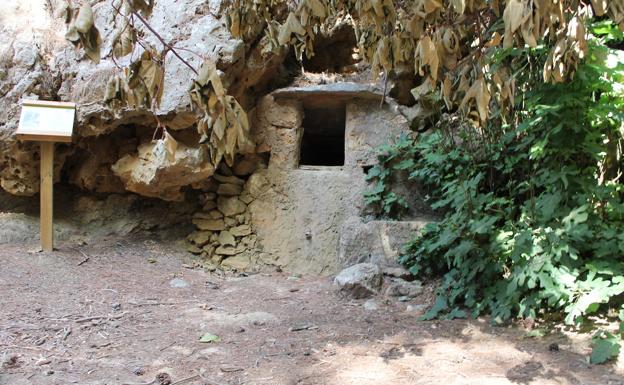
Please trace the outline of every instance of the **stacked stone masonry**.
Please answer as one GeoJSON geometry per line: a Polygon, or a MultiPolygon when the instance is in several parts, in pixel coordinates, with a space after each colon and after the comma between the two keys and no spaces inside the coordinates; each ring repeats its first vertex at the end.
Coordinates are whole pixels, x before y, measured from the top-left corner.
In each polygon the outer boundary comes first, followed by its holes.
{"type": "Polygon", "coordinates": [[[253,230],[252,219],[249,206],[262,192],[268,188],[268,180],[262,175],[266,167],[258,158],[246,157],[232,169],[223,164],[213,178],[201,186],[203,192],[200,196],[201,210],[195,213],[192,220],[196,230],[187,237],[188,243],[188,251],[194,254],[200,255],[214,265],[236,270],[247,270],[255,263],[257,252],[257,236],[253,230]]]}

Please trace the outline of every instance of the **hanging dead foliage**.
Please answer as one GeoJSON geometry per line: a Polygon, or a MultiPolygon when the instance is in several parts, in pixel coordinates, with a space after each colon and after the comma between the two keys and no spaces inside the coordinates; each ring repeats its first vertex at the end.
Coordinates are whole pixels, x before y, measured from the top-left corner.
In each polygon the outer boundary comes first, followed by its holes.
{"type": "Polygon", "coordinates": [[[65,38],[71,42],[74,46],[83,48],[85,53],[88,58],[97,64],[100,60],[100,49],[102,42],[99,32],[94,23],[94,14],[92,8],[89,3],[86,3],[79,8],[72,7],[70,4],[67,4],[64,10],[67,27],[65,38]]]}
{"type": "Polygon", "coordinates": [[[153,8],[154,0],[122,0],[118,7],[114,8],[118,16],[115,20],[115,32],[112,42],[113,48],[112,52],[115,58],[119,58],[127,55],[133,52],[137,39],[137,31],[134,25],[132,14],[137,12],[141,13],[144,17],[149,17],[153,8]]]}
{"type": "MultiPolygon", "coordinates": [[[[147,22],[155,0],[121,0],[112,4],[115,14],[111,54],[114,60],[134,53],[138,41],[142,49],[140,57],[118,71],[107,83],[104,100],[113,109],[125,108],[154,110],[159,104],[163,93],[165,55],[170,51],[197,74],[189,93],[193,104],[203,115],[196,125],[201,137],[200,143],[210,152],[211,163],[216,167],[222,160],[231,166],[237,153],[253,152],[255,146],[250,137],[250,124],[246,113],[234,97],[225,92],[219,73],[212,62],[205,62],[198,72],[175,51],[175,47],[164,41],[147,22]],[[160,40],[164,47],[161,53],[142,39],[134,24],[137,19],[160,40]]],[[[316,28],[310,29],[312,24],[318,25],[326,13],[326,7],[321,0],[305,0],[299,8],[297,19],[291,18],[287,27],[280,26],[276,21],[270,24],[269,33],[274,41],[273,49],[285,44],[294,44],[294,39],[314,35],[316,28]],[[301,19],[305,21],[307,29],[301,25],[301,19]],[[292,32],[288,33],[288,28],[293,28],[292,32]],[[319,19],[312,23],[311,18],[319,19]]],[[[95,62],[99,62],[101,41],[94,23],[93,9],[86,3],[77,10],[67,5],[66,20],[68,24],[67,39],[84,47],[87,55],[95,62]]],[[[280,2],[272,0],[265,2],[258,0],[255,4],[247,3],[248,8],[235,9],[228,14],[228,22],[233,34],[239,38],[259,33],[251,31],[262,27],[262,22],[250,28],[248,23],[258,22],[268,9],[264,8],[280,2]]],[[[170,163],[175,160],[178,143],[160,123],[157,132],[162,132],[162,138],[152,140],[152,153],[161,152],[170,163]]],[[[302,50],[310,43],[305,41],[302,50]]]]}
{"type": "Polygon", "coordinates": [[[591,0],[591,5],[577,0],[406,0],[341,0],[323,1],[301,0],[294,3],[283,1],[236,0],[231,5],[229,27],[235,37],[243,37],[260,23],[266,26],[266,35],[274,46],[293,46],[300,60],[304,52],[308,57],[314,54],[312,44],[317,33],[331,28],[337,20],[349,20],[354,26],[360,56],[371,64],[374,75],[412,68],[420,83],[411,92],[425,110],[432,99],[442,100],[448,109],[461,111],[477,125],[485,124],[494,103],[502,118],[512,105],[516,86],[513,76],[503,62],[491,67],[487,60],[493,50],[545,46],[550,48],[548,59],[543,69],[544,80],[550,82],[563,82],[574,76],[577,66],[587,53],[586,20],[593,15],[607,16],[624,29],[624,0],[591,0]]]}
{"type": "Polygon", "coordinates": [[[241,39],[248,42],[256,37],[258,33],[271,17],[270,10],[280,1],[270,0],[259,0],[252,2],[241,0],[233,0],[229,2],[225,16],[227,26],[233,37],[241,39]]]}
{"type": "MultiPolygon", "coordinates": [[[[233,36],[251,45],[264,30],[266,49],[275,50],[292,46],[299,60],[314,55],[315,37],[346,21],[352,24],[356,35],[359,56],[371,64],[375,77],[383,73],[412,71],[418,83],[410,92],[426,112],[442,101],[449,111],[458,111],[476,126],[483,127],[492,116],[503,121],[512,109],[518,86],[508,63],[491,64],[492,53],[505,49],[532,47],[545,47],[549,50],[542,77],[548,82],[564,82],[573,77],[579,64],[588,53],[586,21],[594,15],[608,17],[624,29],[624,0],[593,0],[589,3],[573,0],[317,0],[228,0],[224,13],[228,27],[233,36]]],[[[249,124],[246,113],[232,96],[228,95],[222,84],[219,72],[212,63],[205,61],[190,90],[193,105],[203,114],[197,125],[203,143],[210,149],[211,159],[216,166],[222,158],[231,165],[236,154],[248,151],[254,146],[249,136],[249,124]]],[[[163,91],[163,55],[150,47],[118,75],[109,80],[105,99],[115,108],[122,106],[150,108],[158,104],[163,91]]],[[[134,25],[135,16],[145,24],[154,4],[152,0],[120,0],[116,7],[117,14],[112,49],[113,57],[117,58],[132,54],[140,37],[134,25]]],[[[87,3],[78,9],[67,7],[67,39],[84,48],[87,55],[95,62],[99,61],[101,43],[91,7],[87,3]]],[[[160,38],[166,52],[174,49],[160,38]]]]}
{"type": "Polygon", "coordinates": [[[163,91],[164,72],[163,65],[163,58],[154,48],[150,48],[143,52],[140,58],[132,63],[119,74],[112,77],[108,81],[104,100],[114,108],[125,106],[132,108],[145,108],[149,109],[159,104],[163,91]]]}
{"type": "Polygon", "coordinates": [[[141,12],[145,17],[149,17],[153,9],[154,4],[154,0],[124,0],[123,3],[126,8],[126,11],[132,10],[137,12],[141,12]]]}
{"type": "Polygon", "coordinates": [[[237,153],[253,152],[254,144],[250,137],[250,127],[247,114],[233,96],[227,95],[220,77],[220,73],[212,62],[205,60],[190,90],[190,96],[194,106],[204,115],[197,123],[198,132],[201,136],[200,142],[206,144],[210,150],[211,160],[215,167],[223,159],[231,166],[237,153]]]}
{"type": "Polygon", "coordinates": [[[228,11],[226,17],[228,27],[233,36],[248,41],[255,38],[263,26],[269,41],[269,47],[276,49],[281,46],[287,45],[294,47],[297,59],[302,60],[304,52],[308,59],[314,55],[313,45],[315,36],[326,28],[328,24],[335,24],[335,18],[330,23],[327,16],[336,15],[336,9],[333,2],[317,0],[301,0],[289,11],[283,13],[282,9],[289,9],[285,1],[275,0],[234,0],[228,3],[228,11]],[[285,18],[279,17],[285,14],[285,18]]]}
{"type": "Polygon", "coordinates": [[[121,27],[116,30],[113,40],[113,55],[118,58],[125,56],[133,52],[136,41],[136,33],[135,29],[131,26],[128,20],[124,18],[121,27]]]}

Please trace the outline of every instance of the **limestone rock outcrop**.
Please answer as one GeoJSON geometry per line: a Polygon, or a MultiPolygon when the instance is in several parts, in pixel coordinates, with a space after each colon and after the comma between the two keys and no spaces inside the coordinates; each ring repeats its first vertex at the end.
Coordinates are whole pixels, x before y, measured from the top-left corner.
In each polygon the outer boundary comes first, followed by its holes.
{"type": "MultiPolygon", "coordinates": [[[[111,58],[115,13],[112,0],[92,2],[96,25],[102,38],[101,59],[97,65],[86,58],[82,49],[75,49],[65,38],[66,27],[62,15],[66,0],[22,0],[0,3],[1,20],[0,27],[0,167],[0,187],[15,195],[32,195],[38,193],[38,146],[33,143],[18,143],[14,137],[20,110],[19,102],[22,98],[69,101],[77,103],[74,144],[56,150],[67,153],[57,157],[56,173],[68,169],[69,182],[89,191],[102,192],[132,191],[142,195],[170,200],[180,198],[180,189],[211,175],[211,168],[198,146],[195,126],[198,117],[191,107],[188,91],[195,73],[170,52],[165,59],[164,91],[159,105],[150,110],[143,108],[112,108],[103,101],[108,80],[140,55],[142,48],[138,44],[133,53],[114,62],[111,58]],[[144,157],[152,143],[152,135],[160,123],[176,135],[190,138],[182,152],[191,159],[166,160],[159,156],[144,157]],[[133,149],[118,154],[115,147],[109,148],[111,136],[134,140],[133,149]],[[101,148],[94,150],[93,142],[100,143],[107,153],[103,156],[101,148]]],[[[239,100],[244,109],[250,110],[255,103],[255,98],[267,88],[271,79],[278,74],[286,52],[273,53],[266,49],[264,41],[249,46],[230,35],[221,12],[222,0],[157,0],[147,22],[165,41],[174,42],[178,54],[197,70],[205,58],[215,63],[230,94],[239,100]]],[[[136,24],[144,33],[143,39],[157,49],[162,49],[162,44],[143,24],[136,24]]],[[[252,163],[239,165],[247,175],[254,171],[252,163]]],[[[259,25],[258,34],[264,31],[259,25]]]]}
{"type": "Polygon", "coordinates": [[[138,154],[127,155],[120,159],[112,166],[112,170],[123,182],[127,190],[146,196],[160,198],[164,200],[183,200],[183,195],[179,189],[183,186],[198,182],[211,177],[215,169],[211,163],[206,149],[202,147],[189,147],[179,143],[173,153],[169,153],[163,140],[159,140],[149,143],[143,144],[138,147],[138,154]]]}

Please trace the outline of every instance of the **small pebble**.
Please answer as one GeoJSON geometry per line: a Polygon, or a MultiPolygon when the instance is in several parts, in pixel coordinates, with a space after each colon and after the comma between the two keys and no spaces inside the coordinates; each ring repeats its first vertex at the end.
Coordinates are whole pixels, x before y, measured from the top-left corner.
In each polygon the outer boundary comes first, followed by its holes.
{"type": "Polygon", "coordinates": [[[406,311],[409,312],[423,312],[427,309],[427,305],[419,304],[408,304],[406,307],[406,311]]]}
{"type": "Polygon", "coordinates": [[[373,299],[368,299],[363,305],[363,307],[365,310],[372,311],[378,310],[378,306],[377,302],[373,299]]]}
{"type": "Polygon", "coordinates": [[[41,358],[36,361],[35,365],[40,366],[46,365],[51,363],[51,360],[50,360],[46,358],[41,358]]]}
{"type": "Polygon", "coordinates": [[[170,287],[175,288],[186,288],[190,286],[189,283],[182,279],[178,278],[173,278],[169,283],[170,287]]]}

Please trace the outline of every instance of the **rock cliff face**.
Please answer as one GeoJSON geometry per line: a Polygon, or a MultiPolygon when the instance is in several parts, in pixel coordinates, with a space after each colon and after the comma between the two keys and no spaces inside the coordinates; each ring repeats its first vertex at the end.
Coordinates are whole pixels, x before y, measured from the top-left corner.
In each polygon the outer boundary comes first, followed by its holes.
{"type": "MultiPolygon", "coordinates": [[[[17,142],[14,137],[20,112],[19,100],[23,98],[72,101],[78,104],[74,143],[70,146],[57,146],[56,179],[65,178],[68,182],[88,191],[101,192],[131,191],[146,196],[176,201],[181,198],[181,188],[202,181],[215,171],[210,159],[199,146],[195,126],[197,115],[192,109],[188,91],[195,74],[171,53],[166,56],[165,65],[164,91],[160,105],[152,111],[144,109],[112,109],[103,102],[107,81],[140,54],[141,48],[137,45],[134,53],[114,63],[111,44],[115,17],[113,0],[91,1],[95,17],[95,24],[102,37],[101,61],[96,65],[86,58],[82,50],[74,48],[64,37],[66,28],[61,14],[65,0],[19,0],[0,4],[0,163],[0,187],[14,195],[32,195],[38,192],[38,147],[35,143],[17,142]],[[171,156],[162,156],[159,151],[162,141],[154,140],[158,121],[166,126],[169,133],[179,144],[171,156]]],[[[222,0],[157,0],[148,22],[192,67],[199,68],[205,58],[212,60],[223,74],[223,83],[246,110],[252,108],[257,96],[265,92],[271,80],[278,74],[286,53],[271,53],[265,50],[262,38],[251,46],[231,37],[220,15],[222,0]]],[[[138,29],[145,31],[144,39],[160,51],[162,44],[137,21],[138,29]]]]}

